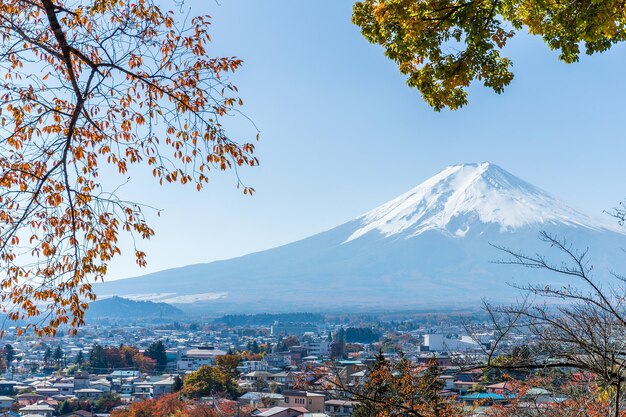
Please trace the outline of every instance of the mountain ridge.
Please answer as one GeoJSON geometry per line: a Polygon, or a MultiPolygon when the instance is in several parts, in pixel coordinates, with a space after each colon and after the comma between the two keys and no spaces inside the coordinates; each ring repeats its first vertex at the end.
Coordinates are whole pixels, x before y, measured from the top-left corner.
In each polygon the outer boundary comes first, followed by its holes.
{"type": "MultiPolygon", "coordinates": [[[[227,260],[170,269],[139,277],[107,282],[95,288],[98,295],[122,295],[128,298],[152,300],[214,312],[277,312],[302,310],[327,311],[340,308],[356,309],[419,308],[428,303],[478,302],[482,296],[502,297],[511,293],[503,284],[514,270],[489,263],[502,255],[490,243],[535,253],[546,248],[537,247],[537,234],[541,230],[567,237],[573,244],[591,247],[598,269],[626,267],[619,262],[619,248],[626,246],[626,236],[616,227],[586,215],[538,188],[489,163],[456,165],[445,169],[406,193],[356,218],[334,228],[289,244],[227,260]]],[[[515,279],[550,279],[554,278],[515,269],[515,279]]]]}
{"type": "Polygon", "coordinates": [[[162,302],[142,301],[132,300],[117,296],[105,298],[101,298],[89,304],[87,315],[90,318],[125,318],[129,319],[144,318],[173,318],[185,316],[183,311],[171,305],[162,302]]]}

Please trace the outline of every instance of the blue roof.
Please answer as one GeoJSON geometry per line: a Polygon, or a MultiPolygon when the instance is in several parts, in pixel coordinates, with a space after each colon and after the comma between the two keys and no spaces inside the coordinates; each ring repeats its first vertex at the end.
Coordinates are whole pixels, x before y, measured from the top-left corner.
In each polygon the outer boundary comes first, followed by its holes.
{"type": "Polygon", "coordinates": [[[498,400],[502,401],[508,399],[515,398],[514,394],[507,395],[492,393],[474,393],[465,395],[458,397],[462,400],[489,400],[498,401],[498,400]]]}

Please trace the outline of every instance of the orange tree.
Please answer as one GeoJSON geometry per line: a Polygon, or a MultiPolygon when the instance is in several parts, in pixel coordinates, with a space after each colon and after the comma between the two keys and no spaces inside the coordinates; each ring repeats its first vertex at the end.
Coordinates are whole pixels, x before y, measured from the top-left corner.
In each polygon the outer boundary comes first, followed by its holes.
{"type": "MultiPolygon", "coordinates": [[[[154,234],[138,202],[125,200],[102,183],[103,172],[112,172],[124,181],[132,164],[144,170],[160,183],[179,183],[200,190],[209,180],[210,172],[257,165],[253,143],[237,141],[228,135],[221,121],[229,114],[237,114],[242,102],[228,76],[242,64],[236,57],[212,57],[207,53],[209,16],[199,16],[188,20],[176,13],[162,10],[151,0],[5,0],[0,3],[0,256],[3,311],[11,320],[40,317],[29,324],[37,335],[56,333],[59,326],[67,324],[73,333],[83,323],[88,301],[95,299],[91,283],[106,276],[108,262],[120,252],[120,233],[128,233],[131,241],[150,238],[154,234]]],[[[135,246],[136,263],[146,265],[146,254],[135,246]]],[[[236,177],[246,195],[254,190],[243,185],[236,177]]]]}
{"type": "Polygon", "coordinates": [[[380,353],[368,371],[368,377],[362,388],[357,388],[340,385],[339,389],[358,402],[354,412],[354,417],[461,417],[470,414],[465,412],[461,403],[457,402],[455,398],[442,396],[443,384],[439,378],[441,372],[435,359],[424,367],[419,367],[404,356],[396,361],[389,360],[380,353]]]}
{"type": "Polygon", "coordinates": [[[565,379],[559,383],[550,377],[533,377],[525,381],[509,380],[509,401],[505,405],[497,404],[489,408],[485,413],[486,417],[515,417],[519,416],[538,417],[575,417],[579,416],[594,417],[603,417],[613,415],[620,417],[626,416],[626,410],[615,410],[613,397],[616,393],[614,389],[600,387],[594,377],[578,379],[571,375],[563,375],[559,378],[565,379]]]}
{"type": "Polygon", "coordinates": [[[176,394],[169,394],[156,399],[149,399],[132,403],[128,407],[114,410],[110,413],[112,417],[156,417],[185,416],[189,406],[176,394]]]}

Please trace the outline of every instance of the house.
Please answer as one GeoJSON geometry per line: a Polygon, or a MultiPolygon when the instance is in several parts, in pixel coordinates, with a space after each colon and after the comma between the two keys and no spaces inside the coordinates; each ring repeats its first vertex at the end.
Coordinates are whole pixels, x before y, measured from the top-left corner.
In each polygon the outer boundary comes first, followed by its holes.
{"type": "Polygon", "coordinates": [[[274,379],[274,374],[264,371],[254,371],[243,375],[243,378],[247,381],[251,382],[262,381],[273,381],[274,379]]]}
{"type": "Polygon", "coordinates": [[[458,380],[454,381],[454,390],[460,393],[460,394],[464,394],[471,391],[475,391],[478,388],[479,382],[475,381],[468,382],[466,381],[461,381],[458,380]]]}
{"type": "Polygon", "coordinates": [[[173,392],[173,388],[175,384],[175,379],[171,377],[164,379],[153,383],[153,387],[152,394],[154,398],[158,398],[162,396],[173,392]]]}
{"type": "Polygon", "coordinates": [[[273,407],[284,400],[283,395],[279,394],[260,392],[249,392],[239,397],[238,401],[242,404],[250,405],[254,407],[260,406],[265,407],[273,407]]]}
{"type": "Polygon", "coordinates": [[[23,407],[19,409],[20,416],[35,416],[48,417],[52,417],[55,410],[54,407],[44,403],[36,403],[38,404],[33,404],[23,407]]]}
{"type": "Polygon", "coordinates": [[[15,401],[12,397],[4,396],[0,396],[0,409],[5,410],[11,408],[15,401]]]}
{"type": "Polygon", "coordinates": [[[59,416],[60,417],[97,417],[95,416],[97,415],[92,412],[84,410],[78,410],[73,412],[59,416]]]}
{"type": "Polygon", "coordinates": [[[503,394],[507,394],[512,392],[513,388],[511,383],[507,381],[506,382],[502,382],[494,384],[489,385],[486,387],[488,393],[503,394]]]}
{"type": "Polygon", "coordinates": [[[98,389],[92,388],[82,388],[84,389],[79,389],[74,392],[75,396],[82,399],[84,398],[87,399],[95,399],[99,398],[103,395],[103,391],[98,389]]]}
{"type": "Polygon", "coordinates": [[[90,384],[89,388],[97,389],[103,391],[103,392],[107,392],[111,391],[111,383],[105,379],[100,379],[95,381],[91,381],[90,384]]]}
{"type": "Polygon", "coordinates": [[[123,384],[120,388],[118,393],[122,395],[128,395],[132,394],[133,390],[133,385],[128,383],[127,384],[123,384]]]}
{"type": "Polygon", "coordinates": [[[284,387],[289,388],[293,387],[297,381],[298,377],[298,374],[293,372],[280,372],[273,374],[274,381],[278,383],[283,385],[284,387]]]}
{"type": "Polygon", "coordinates": [[[308,412],[319,413],[323,413],[325,408],[325,395],[322,394],[299,390],[286,390],[281,393],[284,397],[284,401],[279,404],[279,406],[286,407],[293,407],[291,406],[307,408],[308,412]]]}
{"type": "Polygon", "coordinates": [[[114,380],[120,381],[124,379],[132,378],[136,378],[140,376],[140,372],[136,370],[117,370],[108,375],[108,379],[112,381],[116,381],[114,380]]]}
{"type": "Polygon", "coordinates": [[[35,393],[23,393],[25,394],[20,394],[16,397],[18,404],[23,405],[29,405],[34,404],[45,399],[43,396],[35,393]]]}
{"type": "Polygon", "coordinates": [[[237,370],[243,373],[248,373],[254,371],[268,371],[269,367],[267,361],[242,361],[238,367],[237,365],[237,370]]]}
{"type": "Polygon", "coordinates": [[[0,380],[0,395],[7,395],[9,396],[14,394],[15,392],[15,386],[19,384],[15,381],[5,380],[0,380]]]}
{"type": "Polygon", "coordinates": [[[39,387],[36,389],[36,393],[44,397],[51,397],[60,394],[59,389],[52,387],[39,387]]]}
{"type": "Polygon", "coordinates": [[[349,385],[352,386],[357,387],[362,386],[365,380],[366,374],[366,370],[363,370],[356,372],[349,375],[349,385]]]}
{"type": "Polygon", "coordinates": [[[60,382],[52,385],[52,388],[57,389],[59,394],[62,395],[73,395],[74,391],[74,383],[72,382],[60,382]]]}
{"type": "Polygon", "coordinates": [[[152,395],[153,384],[145,382],[143,383],[137,383],[133,385],[133,394],[135,397],[142,398],[150,398],[152,395]]]}
{"type": "Polygon", "coordinates": [[[325,413],[332,417],[345,417],[350,416],[354,413],[354,408],[359,404],[357,401],[339,400],[329,400],[325,402],[325,413]]]}
{"type": "Polygon", "coordinates": [[[259,410],[259,412],[253,412],[252,415],[254,417],[301,417],[309,411],[302,407],[281,407],[279,406],[266,409],[263,411],[259,410]]]}
{"type": "Polygon", "coordinates": [[[272,353],[265,356],[264,359],[270,368],[277,368],[282,369],[291,365],[291,356],[289,352],[281,352],[277,353],[272,353]]]}
{"type": "Polygon", "coordinates": [[[493,393],[473,393],[471,394],[463,395],[459,397],[459,400],[463,401],[464,403],[472,405],[477,404],[486,405],[499,404],[503,404],[515,397],[511,394],[509,395],[493,393]]]}
{"type": "Polygon", "coordinates": [[[454,387],[454,381],[455,377],[452,375],[441,375],[437,377],[437,380],[443,384],[442,390],[452,390],[454,387]]]}

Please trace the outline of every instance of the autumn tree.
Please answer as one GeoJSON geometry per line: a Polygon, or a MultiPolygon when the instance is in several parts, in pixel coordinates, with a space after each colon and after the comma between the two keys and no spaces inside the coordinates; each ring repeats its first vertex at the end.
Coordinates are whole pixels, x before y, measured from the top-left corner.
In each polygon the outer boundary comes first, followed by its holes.
{"type": "Polygon", "coordinates": [[[405,356],[393,361],[386,358],[380,352],[368,370],[368,376],[363,388],[349,387],[339,383],[338,388],[360,403],[355,407],[354,417],[392,417],[396,416],[431,417],[458,417],[466,415],[463,410],[463,406],[452,398],[439,396],[444,386],[438,377],[442,374],[437,365],[436,360],[431,361],[426,367],[421,367],[413,363],[405,356]]]}
{"type": "Polygon", "coordinates": [[[204,396],[219,396],[234,397],[238,393],[238,389],[235,379],[227,372],[219,367],[203,365],[196,371],[185,377],[183,384],[182,392],[186,395],[192,398],[196,398],[204,396]]]}
{"type": "MultiPolygon", "coordinates": [[[[212,172],[257,165],[252,143],[231,138],[221,121],[226,117],[239,114],[240,98],[228,75],[242,65],[238,58],[211,56],[208,52],[210,18],[206,15],[187,18],[186,13],[162,10],[153,0],[97,0],[86,2],[63,0],[3,0],[0,4],[0,186],[0,259],[3,311],[12,320],[40,317],[28,324],[37,335],[56,333],[59,326],[67,324],[72,334],[83,322],[88,302],[95,299],[91,284],[105,277],[109,261],[121,253],[119,242],[122,232],[131,243],[155,235],[145,216],[145,206],[116,194],[118,184],[126,181],[131,171],[154,176],[158,183],[177,183],[199,190],[208,182],[212,172]]],[[[138,265],[146,265],[146,254],[135,246],[134,254],[138,265]]],[[[247,195],[254,191],[240,182],[238,173],[235,180],[247,195]]]]}
{"type": "Polygon", "coordinates": [[[227,354],[225,355],[221,355],[216,357],[216,366],[221,370],[233,378],[235,378],[239,375],[239,371],[237,369],[241,361],[241,357],[239,355],[231,354],[227,354]]]}
{"type": "Polygon", "coordinates": [[[605,51],[626,38],[626,4],[611,0],[584,1],[502,0],[361,0],[354,5],[352,21],[359,26],[366,40],[383,46],[386,56],[396,63],[401,73],[407,75],[407,85],[418,89],[428,104],[436,110],[445,108],[456,109],[467,104],[467,87],[476,81],[500,94],[513,78],[512,61],[502,53],[508,41],[520,31],[526,31],[543,39],[551,50],[559,51],[559,59],[567,63],[577,62],[582,48],[587,55],[605,51]]]}
{"type": "MultiPolygon", "coordinates": [[[[485,413],[486,417],[577,417],[581,416],[594,417],[605,417],[612,415],[612,404],[611,393],[595,384],[593,377],[581,379],[571,378],[557,382],[547,377],[534,377],[525,381],[511,380],[507,381],[508,391],[506,404],[493,404],[485,413]]],[[[620,416],[626,415],[626,410],[622,410],[620,416]]]]}
{"type": "Polygon", "coordinates": [[[116,409],[111,412],[111,417],[156,417],[185,416],[184,412],[186,408],[186,403],[176,394],[169,394],[156,399],[149,399],[131,403],[126,409],[116,409]]]}

